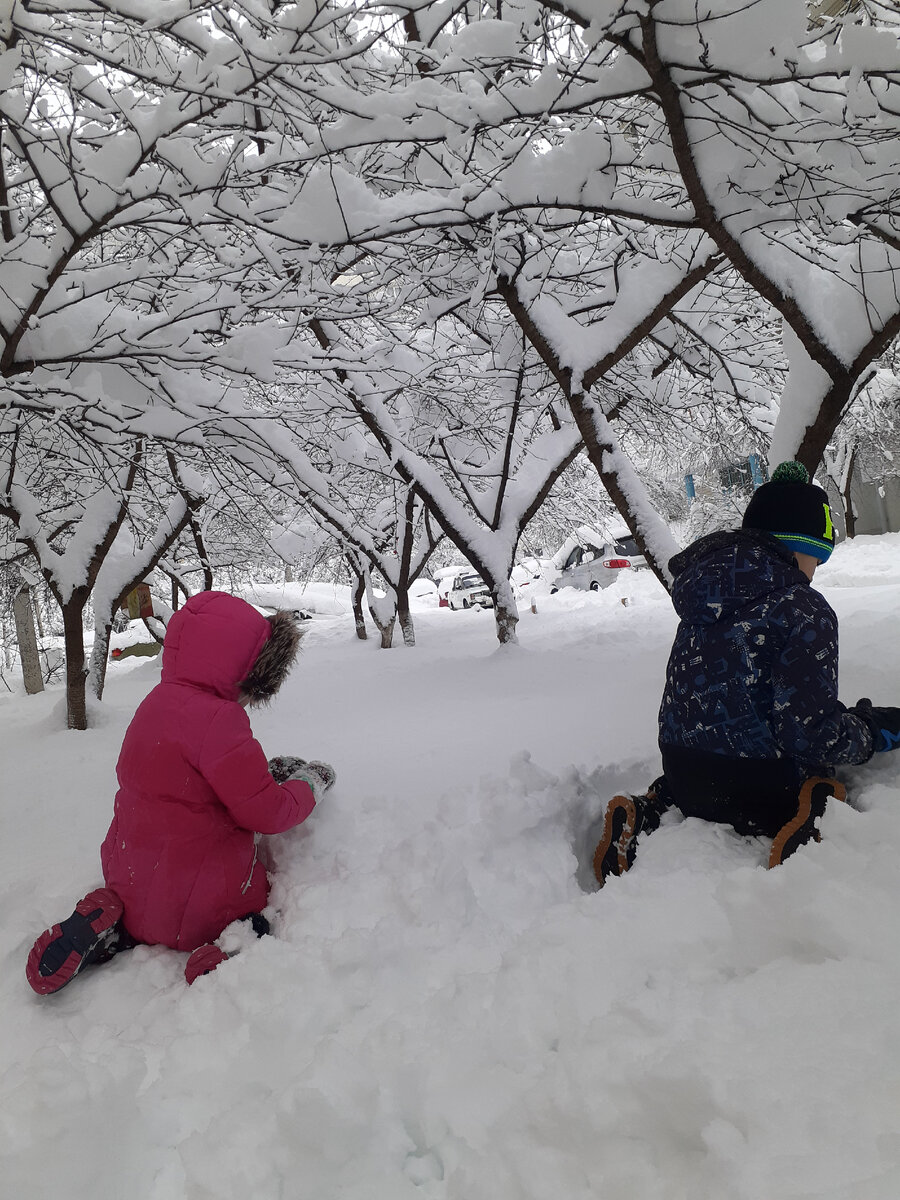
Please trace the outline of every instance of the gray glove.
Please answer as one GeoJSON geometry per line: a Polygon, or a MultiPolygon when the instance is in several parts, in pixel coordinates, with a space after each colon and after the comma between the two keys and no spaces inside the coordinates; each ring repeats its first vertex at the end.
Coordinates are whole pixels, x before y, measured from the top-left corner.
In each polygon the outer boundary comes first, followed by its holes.
{"type": "Polygon", "coordinates": [[[309,761],[300,766],[290,775],[289,779],[306,782],[311,788],[317,805],[321,802],[325,792],[333,786],[336,776],[334,768],[324,762],[316,761],[309,761]]]}

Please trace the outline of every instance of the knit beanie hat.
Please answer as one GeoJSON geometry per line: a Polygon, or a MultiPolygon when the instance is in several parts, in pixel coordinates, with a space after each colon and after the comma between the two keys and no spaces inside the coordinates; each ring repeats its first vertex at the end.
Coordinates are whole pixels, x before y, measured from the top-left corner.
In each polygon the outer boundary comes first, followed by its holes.
{"type": "Polygon", "coordinates": [[[834,532],[827,494],[823,489],[809,482],[809,473],[804,465],[795,461],[781,463],[774,471],[770,481],[758,488],[752,497],[743,517],[742,526],[766,531],[775,537],[791,551],[811,555],[823,563],[827,560],[834,548],[834,532]]]}

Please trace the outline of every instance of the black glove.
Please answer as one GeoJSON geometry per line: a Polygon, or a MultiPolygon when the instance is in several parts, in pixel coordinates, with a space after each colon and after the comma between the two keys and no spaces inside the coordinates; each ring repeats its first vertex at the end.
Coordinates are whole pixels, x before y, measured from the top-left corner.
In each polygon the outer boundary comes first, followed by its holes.
{"type": "Polygon", "coordinates": [[[862,698],[848,711],[863,721],[872,733],[874,752],[884,752],[900,748],[900,708],[892,707],[874,707],[868,698],[862,698]]]}
{"type": "Polygon", "coordinates": [[[293,756],[277,756],[268,761],[269,770],[276,782],[280,784],[286,781],[298,770],[306,766],[306,760],[293,756]]]}

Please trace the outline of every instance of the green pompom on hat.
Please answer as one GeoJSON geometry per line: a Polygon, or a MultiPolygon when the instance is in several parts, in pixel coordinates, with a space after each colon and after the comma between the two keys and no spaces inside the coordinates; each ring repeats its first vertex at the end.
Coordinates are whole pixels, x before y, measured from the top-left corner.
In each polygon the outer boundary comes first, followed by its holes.
{"type": "Polygon", "coordinates": [[[803,464],[795,460],[790,460],[780,464],[772,474],[770,482],[775,483],[802,483],[807,485],[810,481],[809,472],[803,464]]]}
{"type": "Polygon", "coordinates": [[[809,482],[809,472],[802,463],[795,461],[780,463],[773,473],[769,482],[763,485],[754,493],[744,515],[742,527],[762,530],[769,533],[794,552],[808,554],[823,562],[827,560],[834,547],[834,531],[828,497],[823,489],[809,482]]]}

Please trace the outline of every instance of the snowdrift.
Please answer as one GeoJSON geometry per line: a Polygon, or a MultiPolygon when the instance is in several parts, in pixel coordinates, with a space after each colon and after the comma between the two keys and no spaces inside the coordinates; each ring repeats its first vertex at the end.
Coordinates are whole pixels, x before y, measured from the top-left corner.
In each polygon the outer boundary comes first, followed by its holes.
{"type": "MultiPolygon", "coordinates": [[[[89,972],[48,1001],[31,994],[22,974],[30,941],[99,878],[98,848],[110,817],[117,749],[132,710],[159,675],[156,659],[110,675],[102,725],[84,734],[64,731],[59,693],[0,697],[3,825],[1,1136],[4,1196],[85,1200],[523,1200],[714,1200],[895,1200],[900,1188],[897,987],[900,976],[900,755],[885,755],[845,775],[854,805],[833,805],[823,821],[823,840],[768,873],[766,843],[672,815],[641,847],[634,870],[595,893],[584,870],[587,832],[613,791],[644,786],[656,772],[655,715],[675,619],[664,593],[647,572],[601,593],[560,593],[521,613],[521,647],[497,651],[491,614],[433,609],[417,615],[418,647],[387,652],[357,642],[348,616],[312,623],[299,665],[273,707],[252,719],[268,752],[313,755],[335,763],[339,782],[304,827],[268,842],[277,936],[263,939],[188,990],[182,978],[185,955],[146,946],[89,972]]],[[[817,579],[842,621],[842,696],[898,704],[900,537],[840,547],[817,579]]]]}

